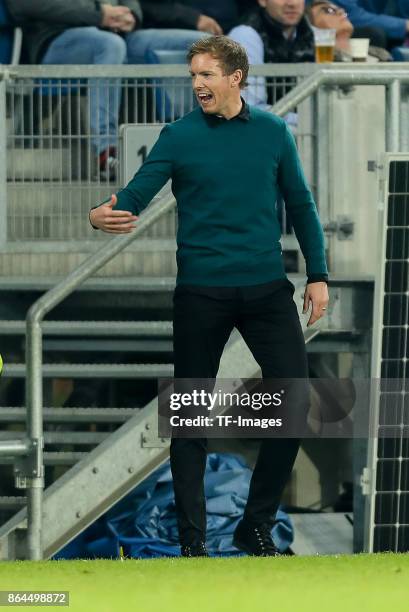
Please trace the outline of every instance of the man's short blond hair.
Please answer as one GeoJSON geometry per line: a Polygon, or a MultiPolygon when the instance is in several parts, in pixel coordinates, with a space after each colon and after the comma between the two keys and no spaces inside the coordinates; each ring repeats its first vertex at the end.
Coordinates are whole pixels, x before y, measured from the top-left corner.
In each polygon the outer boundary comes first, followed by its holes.
{"type": "Polygon", "coordinates": [[[194,56],[201,54],[209,54],[215,59],[219,60],[222,70],[225,75],[231,75],[237,70],[242,70],[242,79],[240,83],[240,88],[243,89],[247,86],[247,80],[249,69],[249,63],[247,54],[245,48],[240,44],[226,36],[211,36],[199,40],[192,44],[187,55],[187,61],[190,64],[194,56]]]}

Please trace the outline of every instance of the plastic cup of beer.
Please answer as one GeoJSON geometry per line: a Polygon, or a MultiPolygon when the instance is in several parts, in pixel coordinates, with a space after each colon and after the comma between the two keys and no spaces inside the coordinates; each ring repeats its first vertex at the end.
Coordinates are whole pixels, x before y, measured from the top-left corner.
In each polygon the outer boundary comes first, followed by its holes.
{"type": "Polygon", "coordinates": [[[315,59],[317,63],[325,63],[334,61],[335,42],[336,34],[336,30],[331,28],[332,29],[325,29],[313,27],[314,38],[315,46],[315,59]]]}
{"type": "Polygon", "coordinates": [[[350,53],[353,62],[366,62],[367,60],[369,49],[369,44],[370,40],[366,38],[352,38],[349,42],[350,53]]]}

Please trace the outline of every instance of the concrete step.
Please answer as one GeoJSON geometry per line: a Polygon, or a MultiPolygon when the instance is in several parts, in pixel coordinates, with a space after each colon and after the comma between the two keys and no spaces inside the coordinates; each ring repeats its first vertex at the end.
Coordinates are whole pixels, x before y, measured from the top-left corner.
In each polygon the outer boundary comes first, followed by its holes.
{"type": "Polygon", "coordinates": [[[34,148],[35,144],[33,138],[32,148],[16,148],[7,150],[7,179],[12,181],[21,180],[29,181],[36,180],[49,181],[62,180],[66,180],[72,175],[71,166],[71,153],[69,149],[57,147],[47,148],[34,148]]]}
{"type": "MultiPolygon", "coordinates": [[[[93,240],[72,240],[68,243],[61,241],[19,241],[6,243],[1,253],[18,255],[23,254],[44,254],[56,256],[63,254],[65,256],[74,250],[82,255],[89,255],[104,247],[114,238],[106,234],[101,233],[97,235],[103,239],[93,240]]],[[[126,248],[126,252],[138,253],[138,259],[144,254],[172,251],[176,251],[176,242],[175,238],[149,238],[145,236],[141,236],[126,248]]]]}
{"type": "MultiPolygon", "coordinates": [[[[65,364],[43,364],[42,369],[43,378],[87,378],[144,379],[166,378],[173,376],[173,364],[166,363],[162,364],[94,364],[63,363],[65,364]]],[[[2,377],[7,378],[25,378],[26,374],[26,365],[22,363],[17,363],[13,364],[4,364],[2,377]]]]}
{"type": "MultiPolygon", "coordinates": [[[[88,215],[90,208],[100,203],[119,190],[120,185],[107,185],[95,183],[73,182],[62,183],[48,182],[25,182],[8,183],[7,189],[8,207],[8,241],[19,240],[32,240],[43,239],[52,240],[81,239],[85,238],[94,240],[101,236],[107,238],[103,234],[92,229],[88,221],[88,215]]],[[[144,237],[161,238],[175,237],[176,217],[175,211],[171,211],[166,214],[147,230],[144,237]]],[[[158,195],[153,200],[153,204],[162,196],[158,195]]]]}
{"type": "MultiPolygon", "coordinates": [[[[123,292],[127,293],[131,291],[139,294],[171,292],[175,286],[175,275],[156,277],[143,276],[139,275],[127,277],[110,276],[104,277],[93,277],[85,281],[76,291],[81,292],[85,291],[106,292],[123,292]]],[[[20,276],[0,275],[0,293],[7,292],[46,291],[64,279],[64,277],[58,274],[45,276],[33,275],[28,275],[27,273],[20,276]]]]}
{"type": "Polygon", "coordinates": [[[295,537],[291,548],[296,555],[309,556],[324,555],[353,554],[353,529],[352,518],[349,514],[341,513],[324,512],[322,513],[307,513],[291,514],[290,516],[294,526],[295,537]]]}
{"type": "MultiPolygon", "coordinates": [[[[173,325],[171,321],[44,321],[41,326],[43,335],[54,336],[58,336],[62,335],[67,336],[113,337],[124,336],[127,338],[136,337],[168,337],[172,335],[173,329],[173,325]]],[[[24,335],[26,331],[26,322],[16,320],[0,320],[0,335],[24,335]]]]}
{"type": "MultiPolygon", "coordinates": [[[[174,239],[142,239],[136,240],[132,248],[118,254],[113,260],[109,262],[98,272],[98,276],[134,276],[132,275],[155,277],[172,276],[176,275],[176,244],[174,239]]],[[[19,252],[20,249],[26,251],[27,245],[23,249],[18,245],[6,252],[0,253],[0,277],[8,275],[25,276],[29,274],[35,276],[49,276],[66,275],[75,269],[90,255],[89,251],[81,251],[74,243],[66,252],[53,252],[52,247],[48,251],[40,252],[19,252]]],[[[92,245],[93,250],[99,245],[92,245]]]]}
{"type": "MultiPolygon", "coordinates": [[[[43,407],[43,419],[45,423],[113,423],[117,424],[126,422],[130,418],[140,409],[136,408],[118,408],[72,407],[43,407]]],[[[25,423],[26,419],[27,411],[25,407],[9,407],[0,407],[0,423],[25,423]]]]}

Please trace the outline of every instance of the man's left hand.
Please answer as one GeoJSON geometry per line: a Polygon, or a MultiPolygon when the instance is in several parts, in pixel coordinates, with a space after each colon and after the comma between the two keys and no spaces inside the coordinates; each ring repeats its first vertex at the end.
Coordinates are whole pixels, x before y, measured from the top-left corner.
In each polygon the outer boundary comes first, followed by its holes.
{"type": "Polygon", "coordinates": [[[126,14],[122,17],[119,20],[117,24],[117,31],[127,33],[132,32],[136,27],[137,23],[135,18],[133,14],[131,12],[127,14],[126,14]]]}
{"type": "Polygon", "coordinates": [[[116,27],[116,32],[133,32],[136,28],[136,20],[133,13],[129,12],[119,17],[116,27]]]}
{"type": "Polygon", "coordinates": [[[325,314],[329,300],[328,288],[326,282],[315,282],[307,284],[304,295],[303,314],[307,312],[311,302],[312,306],[311,314],[307,326],[307,327],[311,326],[325,314]]]}
{"type": "Polygon", "coordinates": [[[222,35],[223,31],[221,27],[216,20],[206,15],[201,14],[198,19],[197,24],[197,30],[210,33],[214,35],[222,35]]]}

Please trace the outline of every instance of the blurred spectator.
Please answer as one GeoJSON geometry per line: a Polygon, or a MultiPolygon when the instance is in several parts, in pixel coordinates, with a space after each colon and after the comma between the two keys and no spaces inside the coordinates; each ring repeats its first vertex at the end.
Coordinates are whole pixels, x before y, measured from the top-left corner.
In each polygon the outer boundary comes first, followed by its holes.
{"type": "Polygon", "coordinates": [[[261,64],[265,62],[277,63],[314,61],[314,43],[313,34],[303,14],[305,6],[304,0],[258,0],[258,6],[244,18],[242,24],[232,29],[229,36],[242,44],[250,54],[249,58],[251,64],[261,64]]]}
{"type": "MultiPolygon", "coordinates": [[[[305,5],[304,0],[258,0],[257,6],[244,18],[242,24],[232,29],[229,36],[244,46],[248,54],[250,64],[257,65],[270,63],[314,62],[315,58],[313,33],[304,14],[305,5]]],[[[245,96],[248,103],[264,108],[275,101],[270,99],[265,84],[265,79],[260,77],[248,77],[249,86],[245,96]]],[[[281,95],[285,93],[284,88],[281,95]]]]}
{"type": "MultiPolygon", "coordinates": [[[[15,22],[22,26],[24,40],[28,53],[28,58],[31,63],[52,64],[137,64],[145,62],[145,54],[151,50],[187,50],[193,42],[205,35],[202,31],[182,29],[141,29],[143,16],[139,0],[110,0],[110,5],[92,0],[10,0],[6,0],[10,12],[15,22]]],[[[110,175],[113,179],[116,162],[116,153],[115,149],[120,98],[120,86],[114,87],[111,79],[111,86],[107,88],[107,83],[90,82],[90,124],[93,146],[97,155],[101,175],[110,175]]]]}
{"type": "MultiPolygon", "coordinates": [[[[336,44],[335,61],[352,61],[349,52],[349,42],[354,33],[354,28],[344,9],[337,5],[327,0],[314,0],[307,8],[306,13],[312,25],[318,28],[327,29],[331,28],[336,30],[336,44]]],[[[368,61],[389,61],[392,59],[389,53],[384,49],[372,46],[370,45],[368,61]]]]}
{"type": "MultiPolygon", "coordinates": [[[[364,27],[377,28],[385,34],[387,40],[382,43],[371,38],[371,43],[380,46],[388,46],[388,48],[401,44],[406,37],[409,30],[409,2],[406,0],[337,0],[337,4],[344,8],[348,15],[355,29],[364,27]]],[[[359,32],[360,36],[364,36],[364,32],[359,32]]]]}
{"type": "Polygon", "coordinates": [[[335,43],[336,49],[347,51],[349,50],[349,41],[353,32],[353,25],[349,20],[347,14],[344,9],[332,3],[325,0],[315,0],[307,7],[306,12],[311,24],[316,27],[322,29],[336,29],[336,41],[335,43]]]}
{"type": "Polygon", "coordinates": [[[239,12],[238,5],[236,0],[180,0],[176,3],[171,0],[156,0],[152,2],[149,0],[141,0],[141,4],[144,15],[144,27],[172,27],[196,29],[218,35],[227,31],[237,24],[239,16],[239,12]]]}

